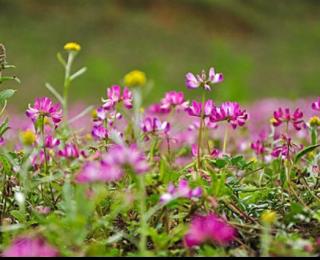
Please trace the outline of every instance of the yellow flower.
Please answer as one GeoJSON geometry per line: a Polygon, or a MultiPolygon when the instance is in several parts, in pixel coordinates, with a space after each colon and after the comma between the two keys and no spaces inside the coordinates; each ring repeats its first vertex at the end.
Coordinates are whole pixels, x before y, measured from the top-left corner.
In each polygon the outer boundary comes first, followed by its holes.
{"type": "Polygon", "coordinates": [[[81,49],[81,47],[78,43],[74,42],[69,42],[68,44],[67,42],[64,46],[64,50],[69,51],[80,51],[81,49]]]}
{"type": "Polygon", "coordinates": [[[27,130],[21,133],[21,140],[23,144],[27,146],[31,146],[36,140],[36,135],[31,130],[27,130]]]}
{"type": "Polygon", "coordinates": [[[145,85],[147,79],[146,78],[146,74],[143,72],[138,70],[134,70],[125,75],[124,80],[124,84],[129,87],[141,86],[145,85]]]}
{"type": "Polygon", "coordinates": [[[310,118],[309,122],[310,126],[315,127],[316,127],[320,126],[320,118],[316,116],[314,116],[310,118]]]}
{"type": "Polygon", "coordinates": [[[275,212],[271,210],[267,210],[263,212],[261,216],[261,221],[266,224],[271,224],[275,223],[277,219],[277,215],[276,212],[275,212]]]}

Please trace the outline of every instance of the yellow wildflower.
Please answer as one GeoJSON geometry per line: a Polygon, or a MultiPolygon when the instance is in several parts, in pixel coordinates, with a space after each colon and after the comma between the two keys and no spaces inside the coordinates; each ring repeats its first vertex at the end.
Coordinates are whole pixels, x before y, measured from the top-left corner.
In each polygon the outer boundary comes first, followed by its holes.
{"type": "Polygon", "coordinates": [[[27,146],[31,146],[36,140],[36,136],[35,133],[30,130],[27,130],[21,133],[21,140],[23,144],[27,146]]]}
{"type": "Polygon", "coordinates": [[[69,51],[80,51],[81,49],[81,47],[78,43],[74,42],[69,42],[68,44],[67,42],[64,46],[64,50],[69,51]]]}
{"type": "Polygon", "coordinates": [[[314,116],[310,118],[309,122],[310,126],[315,127],[316,127],[320,126],[320,118],[318,116],[314,116]]]}
{"type": "Polygon", "coordinates": [[[145,85],[147,79],[146,78],[146,74],[143,72],[138,70],[134,70],[125,75],[124,80],[124,84],[129,87],[141,86],[145,85]]]}
{"type": "Polygon", "coordinates": [[[266,224],[271,224],[275,223],[277,219],[277,215],[276,212],[275,212],[271,210],[267,210],[263,212],[261,216],[261,221],[266,224]]]}

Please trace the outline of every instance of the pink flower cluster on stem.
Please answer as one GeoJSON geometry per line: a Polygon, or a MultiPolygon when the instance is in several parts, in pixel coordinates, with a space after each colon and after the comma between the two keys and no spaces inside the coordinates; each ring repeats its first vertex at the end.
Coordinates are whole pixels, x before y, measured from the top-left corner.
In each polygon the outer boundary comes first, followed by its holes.
{"type": "Polygon", "coordinates": [[[206,90],[211,91],[211,86],[215,84],[219,83],[223,81],[223,75],[220,73],[216,73],[214,68],[210,68],[208,76],[204,70],[199,74],[195,75],[192,73],[187,73],[185,77],[185,83],[188,88],[193,89],[197,88],[202,87],[206,90]]]}
{"type": "Polygon", "coordinates": [[[192,247],[200,245],[206,241],[210,241],[220,246],[228,245],[232,241],[234,240],[236,234],[236,230],[226,222],[226,221],[214,214],[210,214],[205,216],[198,216],[194,217],[192,221],[188,231],[184,238],[184,243],[186,247],[192,247]]]}

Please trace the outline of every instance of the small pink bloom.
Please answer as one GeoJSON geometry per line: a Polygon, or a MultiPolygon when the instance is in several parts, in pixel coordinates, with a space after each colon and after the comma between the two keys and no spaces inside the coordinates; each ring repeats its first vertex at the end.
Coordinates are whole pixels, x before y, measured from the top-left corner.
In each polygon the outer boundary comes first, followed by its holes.
{"type": "Polygon", "coordinates": [[[204,105],[200,102],[194,101],[192,101],[192,103],[188,108],[187,106],[186,110],[190,116],[202,117],[201,116],[202,112],[205,119],[206,117],[210,117],[215,108],[215,106],[212,100],[207,100],[204,105]]]}
{"type": "Polygon", "coordinates": [[[133,98],[132,92],[126,87],[124,88],[122,94],[121,91],[121,87],[117,85],[115,85],[110,88],[107,89],[107,99],[103,99],[102,101],[104,102],[103,107],[105,110],[109,110],[114,109],[116,104],[122,102],[126,108],[130,109],[132,108],[133,98]]]}
{"type": "Polygon", "coordinates": [[[46,137],[45,140],[45,146],[48,148],[53,148],[59,145],[60,144],[60,140],[56,138],[54,138],[54,137],[50,135],[46,137]]]}
{"type": "Polygon", "coordinates": [[[60,254],[59,253],[56,248],[53,247],[46,242],[42,237],[20,236],[14,240],[8,248],[3,251],[2,256],[7,257],[56,257],[60,254]]]}
{"type": "Polygon", "coordinates": [[[225,102],[220,105],[222,106],[217,107],[213,110],[210,118],[212,122],[226,121],[231,124],[231,125],[234,129],[238,126],[243,126],[248,118],[248,114],[246,110],[242,110],[237,102],[225,102]]]}
{"type": "Polygon", "coordinates": [[[60,150],[59,149],[58,155],[59,153],[59,156],[72,159],[80,157],[79,156],[79,151],[75,144],[70,143],[65,145],[64,149],[60,150]]]}
{"type": "Polygon", "coordinates": [[[319,96],[318,100],[312,103],[312,109],[316,111],[320,111],[320,98],[319,96]]]}
{"type": "Polygon", "coordinates": [[[236,233],[235,229],[231,226],[224,220],[220,218],[214,214],[210,214],[206,216],[198,216],[194,217],[191,223],[188,233],[185,235],[184,240],[186,247],[191,247],[199,245],[209,240],[210,241],[218,245],[223,246],[228,244],[234,240],[236,233]]]}
{"type": "Polygon", "coordinates": [[[280,108],[276,111],[274,111],[273,124],[273,126],[277,127],[283,124],[283,123],[287,123],[287,124],[291,123],[296,130],[298,131],[305,127],[305,124],[302,118],[303,118],[303,114],[301,110],[298,108],[295,110],[293,114],[291,113],[289,108],[284,109],[280,108]]]}
{"type": "Polygon", "coordinates": [[[223,81],[223,75],[220,73],[215,73],[215,72],[214,68],[210,68],[208,77],[204,70],[200,73],[202,74],[195,75],[192,73],[187,73],[185,77],[185,83],[187,87],[188,88],[192,89],[202,87],[206,90],[211,91],[211,86],[215,84],[219,83],[223,81]]]}
{"type": "Polygon", "coordinates": [[[38,98],[36,99],[33,107],[32,108],[29,104],[29,107],[26,112],[26,115],[34,122],[41,116],[51,118],[56,127],[60,122],[62,118],[62,111],[60,107],[60,104],[53,104],[51,100],[47,97],[42,97],[44,98],[38,98]]]}
{"type": "Polygon", "coordinates": [[[165,96],[161,101],[160,109],[169,110],[172,108],[176,108],[178,110],[184,110],[188,105],[188,101],[185,101],[183,92],[169,91],[171,92],[167,92],[165,96]]]}
{"type": "Polygon", "coordinates": [[[168,133],[168,132],[170,129],[170,124],[167,122],[166,121],[162,122],[157,118],[156,117],[150,118],[152,117],[146,117],[143,121],[141,125],[141,128],[143,132],[148,133],[154,133],[152,134],[161,133],[168,133]]]}

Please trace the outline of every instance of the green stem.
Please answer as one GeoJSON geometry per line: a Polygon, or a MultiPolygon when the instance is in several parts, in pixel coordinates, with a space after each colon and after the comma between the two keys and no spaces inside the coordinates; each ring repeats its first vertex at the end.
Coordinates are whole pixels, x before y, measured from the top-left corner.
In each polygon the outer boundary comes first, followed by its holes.
{"type": "Polygon", "coordinates": [[[271,242],[271,238],[270,231],[271,228],[269,224],[268,224],[263,227],[261,237],[261,256],[264,257],[268,257],[269,255],[269,251],[271,242]]]}
{"type": "Polygon", "coordinates": [[[139,251],[141,256],[145,256],[147,251],[146,245],[147,239],[147,228],[146,209],[146,197],[145,190],[144,175],[140,175],[142,176],[138,176],[139,182],[140,203],[140,232],[139,251]]]}
{"type": "Polygon", "coordinates": [[[225,129],[224,135],[223,148],[223,154],[225,154],[227,145],[228,135],[228,127],[226,124],[225,129]]]}
{"type": "Polygon", "coordinates": [[[68,114],[68,93],[71,81],[70,80],[71,68],[74,58],[75,53],[71,52],[68,54],[68,59],[65,67],[65,71],[64,88],[64,94],[63,99],[64,97],[64,102],[63,106],[64,108],[64,112],[65,122],[67,122],[68,114]]]}
{"type": "Polygon", "coordinates": [[[201,168],[201,154],[202,136],[204,122],[204,118],[205,102],[205,92],[203,92],[202,97],[201,108],[200,125],[198,136],[198,143],[197,154],[198,170],[202,169],[201,168]]]}

